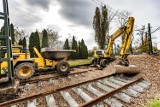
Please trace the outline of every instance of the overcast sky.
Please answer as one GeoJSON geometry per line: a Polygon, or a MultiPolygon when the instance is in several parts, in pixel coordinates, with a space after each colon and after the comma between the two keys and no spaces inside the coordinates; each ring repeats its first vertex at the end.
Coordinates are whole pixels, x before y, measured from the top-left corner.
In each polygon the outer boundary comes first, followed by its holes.
{"type": "MultiPolygon", "coordinates": [[[[9,4],[10,18],[12,23],[16,26],[22,29],[23,29],[30,35],[31,32],[36,30],[37,29],[40,31],[45,28],[49,28],[55,31],[58,31],[60,36],[62,36],[63,41],[70,36],[75,35],[78,41],[79,40],[84,39],[89,49],[96,45],[94,41],[94,32],[92,26],[93,18],[95,11],[96,6],[101,6],[92,1],[98,1],[96,0],[8,0],[9,4]]],[[[140,29],[143,24],[147,27],[147,23],[151,23],[152,28],[153,30],[160,26],[160,13],[159,9],[160,1],[156,0],[98,0],[105,3],[111,7],[115,10],[126,10],[130,12],[131,16],[135,17],[135,25],[139,27],[140,29]]],[[[155,32],[157,33],[153,33],[153,37],[155,37],[158,39],[154,39],[153,42],[160,42],[160,31],[155,32]]],[[[0,1],[0,9],[2,12],[2,4],[0,1]]],[[[114,31],[113,29],[110,32],[111,35],[114,31]]],[[[118,28],[115,24],[114,28],[118,28]]],[[[160,49],[160,43],[158,43],[159,47],[160,49]]]]}

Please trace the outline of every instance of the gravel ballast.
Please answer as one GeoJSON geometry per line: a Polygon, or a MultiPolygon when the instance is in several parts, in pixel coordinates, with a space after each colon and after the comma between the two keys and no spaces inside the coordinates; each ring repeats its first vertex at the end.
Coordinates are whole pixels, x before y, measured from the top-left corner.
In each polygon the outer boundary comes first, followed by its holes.
{"type": "MultiPolygon", "coordinates": [[[[132,105],[127,105],[125,106],[134,107],[142,107],[148,102],[156,96],[159,91],[160,93],[160,60],[154,57],[147,55],[131,55],[128,57],[131,65],[135,65],[139,67],[140,71],[140,73],[134,77],[137,78],[141,76],[144,78],[144,79],[152,84],[151,88],[146,91],[137,98],[134,99],[133,103],[130,104],[132,105]]],[[[91,71],[89,71],[83,75],[79,75],[77,76],[73,75],[69,76],[72,78],[64,77],[60,80],[59,79],[55,79],[53,80],[53,84],[48,84],[48,81],[45,81],[41,82],[42,86],[38,86],[37,83],[35,83],[29,86],[29,89],[23,90],[24,89],[22,86],[22,92],[21,92],[19,97],[22,98],[26,97],[27,96],[36,94],[44,92],[51,90],[54,90],[63,87],[78,83],[96,78],[97,78],[109,75],[113,73],[114,71],[114,65],[118,63],[118,59],[111,63],[105,68],[102,70],[97,70],[93,67],[87,67],[90,69],[94,69],[91,71]]],[[[67,107],[68,105],[60,95],[59,93],[55,93],[55,99],[62,99],[56,104],[63,107],[67,107]],[[63,103],[65,104],[62,104],[63,103]]],[[[73,72],[80,72],[87,69],[78,68],[74,68],[74,71],[70,71],[73,72]]],[[[38,78],[45,77],[53,75],[52,74],[48,75],[44,75],[39,77],[35,77],[33,78],[38,78]]],[[[83,100],[82,100],[77,103],[82,104],[83,100]]],[[[89,95],[94,98],[95,96],[93,95],[89,95]]],[[[72,94],[74,94],[74,92],[69,92],[72,94]]],[[[44,106],[42,105],[44,104],[40,103],[41,106],[44,106]]],[[[86,90],[82,88],[82,90],[86,91],[86,90]]],[[[44,99],[41,99],[42,103],[44,99]]],[[[74,96],[75,98],[79,96],[74,96]]],[[[47,104],[43,105],[46,106],[46,105],[47,104]]]]}

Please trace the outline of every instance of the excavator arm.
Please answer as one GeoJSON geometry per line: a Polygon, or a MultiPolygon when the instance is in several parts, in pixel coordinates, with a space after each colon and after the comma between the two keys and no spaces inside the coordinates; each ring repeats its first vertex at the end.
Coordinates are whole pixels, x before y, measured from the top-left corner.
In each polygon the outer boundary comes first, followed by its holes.
{"type": "Polygon", "coordinates": [[[112,34],[110,40],[109,38],[109,43],[107,48],[104,54],[104,57],[109,57],[112,52],[113,48],[113,44],[116,38],[117,38],[124,33],[124,27],[120,27],[116,32],[112,34]]]}
{"type": "Polygon", "coordinates": [[[126,53],[130,46],[132,34],[134,23],[134,18],[132,17],[130,17],[128,22],[125,28],[124,35],[124,37],[122,45],[120,52],[120,54],[122,57],[125,53],[126,55],[126,53]]]}
{"type": "Polygon", "coordinates": [[[120,52],[120,60],[119,64],[121,65],[128,66],[129,64],[128,58],[126,57],[130,54],[127,54],[127,50],[129,49],[131,41],[132,34],[133,30],[134,22],[134,18],[133,17],[129,17],[128,23],[126,25],[124,33],[124,36],[121,49],[120,52]]]}
{"type": "Polygon", "coordinates": [[[134,23],[134,18],[133,17],[129,17],[128,21],[126,25],[119,28],[116,32],[112,34],[110,40],[109,38],[109,43],[104,55],[104,57],[106,57],[110,56],[110,55],[112,52],[113,48],[113,44],[116,38],[117,38],[123,34],[124,34],[124,37],[122,45],[120,52],[121,58],[125,53],[126,55],[127,50],[129,49],[131,40],[132,34],[134,23]]]}

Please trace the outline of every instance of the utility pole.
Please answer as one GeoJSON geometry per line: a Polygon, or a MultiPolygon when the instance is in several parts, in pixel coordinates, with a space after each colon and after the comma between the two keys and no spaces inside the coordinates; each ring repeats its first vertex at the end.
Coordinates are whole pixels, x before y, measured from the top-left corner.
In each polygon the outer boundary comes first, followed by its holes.
{"type": "Polygon", "coordinates": [[[149,49],[149,54],[153,54],[152,44],[151,31],[150,27],[150,23],[148,23],[148,37],[149,49]]]}
{"type": "Polygon", "coordinates": [[[144,35],[145,26],[142,26],[141,34],[142,46],[143,48],[144,44],[144,40],[143,33],[144,35]]]}

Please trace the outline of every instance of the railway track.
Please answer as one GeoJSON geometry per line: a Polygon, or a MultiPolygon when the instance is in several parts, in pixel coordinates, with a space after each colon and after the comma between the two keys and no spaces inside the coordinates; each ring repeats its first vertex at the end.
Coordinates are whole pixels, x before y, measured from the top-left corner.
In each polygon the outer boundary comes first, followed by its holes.
{"type": "Polygon", "coordinates": [[[81,74],[83,75],[83,74],[88,72],[89,71],[94,71],[92,70],[83,70],[85,71],[77,72],[73,72],[67,75],[56,75],[55,77],[55,75],[48,77],[39,78],[27,80],[22,80],[20,81],[20,85],[24,85],[28,83],[34,83],[42,81],[52,81],[54,79],[58,79],[59,78],[60,79],[64,77],[68,76],[68,78],[71,78],[69,77],[73,75],[77,76],[81,74]]]}
{"type": "Polygon", "coordinates": [[[106,106],[115,107],[122,107],[128,105],[132,103],[134,98],[137,98],[140,94],[145,92],[151,85],[150,83],[142,79],[143,78],[134,79],[130,77],[124,78],[126,77],[112,76],[114,75],[110,75],[106,76],[83,82],[72,85],[67,86],[41,93],[40,93],[23,98],[19,98],[14,100],[3,102],[5,103],[0,103],[0,107],[7,107],[5,106],[14,107],[22,107],[20,106],[27,107],[77,107],[92,107],[90,106],[99,107],[108,107],[106,106]]]}
{"type": "Polygon", "coordinates": [[[97,69],[95,68],[91,68],[90,66],[86,65],[79,65],[81,66],[76,66],[71,68],[70,71],[74,71],[66,75],[60,74],[62,75],[54,75],[46,77],[39,78],[40,76],[44,75],[53,74],[53,72],[48,72],[48,74],[45,73],[41,75],[37,76],[38,78],[33,78],[26,80],[22,80],[20,81],[20,85],[24,85],[28,83],[34,83],[42,81],[52,81],[54,79],[60,79],[64,77],[72,78],[70,76],[76,75],[74,76],[83,75],[86,73],[90,71],[93,71],[97,69]],[[75,71],[80,69],[78,68],[82,69],[82,71],[78,72],[75,71]]]}

